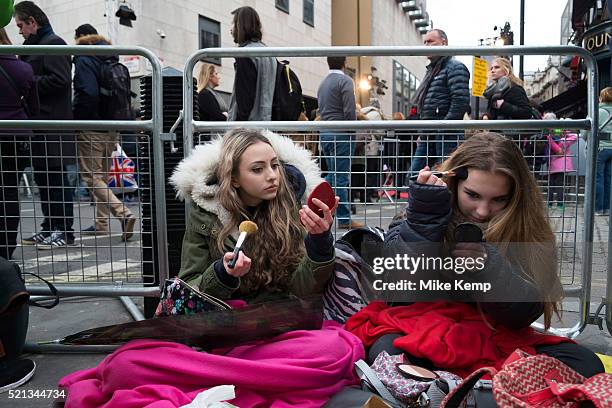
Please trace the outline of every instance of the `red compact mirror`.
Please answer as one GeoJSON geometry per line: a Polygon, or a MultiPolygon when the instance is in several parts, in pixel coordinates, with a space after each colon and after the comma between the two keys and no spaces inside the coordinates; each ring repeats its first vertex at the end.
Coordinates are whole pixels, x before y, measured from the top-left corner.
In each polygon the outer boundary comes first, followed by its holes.
{"type": "Polygon", "coordinates": [[[309,196],[307,200],[307,206],[321,217],[323,217],[323,210],[313,203],[312,201],[313,197],[318,199],[324,203],[331,209],[335,206],[335,193],[331,186],[327,181],[323,181],[313,189],[309,196]]]}

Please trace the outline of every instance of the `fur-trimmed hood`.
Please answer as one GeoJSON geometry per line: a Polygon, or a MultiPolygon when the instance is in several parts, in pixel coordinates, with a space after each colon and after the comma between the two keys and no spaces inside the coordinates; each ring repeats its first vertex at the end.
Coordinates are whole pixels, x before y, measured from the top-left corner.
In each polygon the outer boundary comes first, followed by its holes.
{"type": "Polygon", "coordinates": [[[79,45],[109,45],[111,44],[110,40],[109,40],[103,36],[98,34],[91,34],[89,35],[81,36],[76,40],[76,44],[79,45]]]}
{"type": "MultiPolygon", "coordinates": [[[[207,184],[214,180],[216,167],[220,156],[222,141],[222,137],[218,137],[211,142],[196,146],[191,155],[180,162],[170,178],[170,182],[177,191],[177,197],[181,199],[189,198],[200,207],[218,216],[221,223],[225,224],[230,221],[230,216],[228,211],[219,204],[217,196],[219,189],[219,184],[207,184]]],[[[291,139],[266,130],[261,133],[269,140],[279,159],[282,163],[292,165],[300,171],[305,178],[306,188],[299,201],[304,202],[310,193],[322,180],[317,163],[313,160],[309,151],[295,145],[291,139]]]]}

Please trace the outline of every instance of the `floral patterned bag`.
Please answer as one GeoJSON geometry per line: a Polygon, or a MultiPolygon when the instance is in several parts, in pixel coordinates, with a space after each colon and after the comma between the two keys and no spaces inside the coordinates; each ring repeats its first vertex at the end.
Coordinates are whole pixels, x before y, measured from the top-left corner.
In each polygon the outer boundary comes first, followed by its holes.
{"type": "Polygon", "coordinates": [[[166,280],[162,289],[160,301],[155,312],[155,317],[178,315],[188,315],[207,311],[224,310],[228,310],[232,308],[226,303],[212,296],[202,293],[176,276],[175,278],[166,280]]]}
{"type": "MultiPolygon", "coordinates": [[[[391,394],[398,400],[408,405],[417,404],[422,393],[428,390],[430,386],[436,380],[424,381],[405,377],[398,370],[397,365],[405,362],[403,354],[397,355],[389,355],[386,351],[382,351],[377,357],[371,367],[376,375],[391,394]]],[[[435,370],[435,372],[440,378],[445,380],[460,381],[460,377],[448,372],[435,370]]]]}

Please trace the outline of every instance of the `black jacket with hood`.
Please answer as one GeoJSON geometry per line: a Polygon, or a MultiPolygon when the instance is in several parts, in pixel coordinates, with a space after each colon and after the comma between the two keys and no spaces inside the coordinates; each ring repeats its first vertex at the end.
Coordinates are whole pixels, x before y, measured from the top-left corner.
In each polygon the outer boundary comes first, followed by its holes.
{"type": "MultiPolygon", "coordinates": [[[[118,56],[102,56],[80,55],[74,57],[73,61],[75,66],[74,79],[74,93],[73,110],[75,119],[84,120],[100,120],[99,107],[99,103],[100,95],[99,90],[102,71],[108,59],[118,61],[118,56]]],[[[81,37],[77,41],[77,45],[110,45],[109,41],[101,35],[94,34],[81,37]]]]}

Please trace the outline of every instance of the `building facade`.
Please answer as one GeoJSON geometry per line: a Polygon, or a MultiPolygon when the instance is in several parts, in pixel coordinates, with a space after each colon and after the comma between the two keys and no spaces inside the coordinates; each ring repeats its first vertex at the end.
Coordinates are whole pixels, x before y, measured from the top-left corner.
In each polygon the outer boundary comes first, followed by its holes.
{"type": "MultiPolygon", "coordinates": [[[[365,46],[399,46],[422,45],[422,37],[429,27],[425,1],[367,0],[333,0],[332,5],[332,44],[340,46],[358,45],[365,46]]],[[[424,74],[428,60],[424,57],[396,57],[353,57],[348,59],[348,68],[357,85],[357,102],[364,106],[378,103],[386,116],[398,111],[407,115],[410,108],[410,101],[424,74]]]]}
{"type": "MultiPolygon", "coordinates": [[[[231,12],[240,6],[252,6],[257,10],[262,21],[264,42],[269,46],[331,46],[331,0],[237,0],[215,1],[210,0],[196,1],[174,0],[131,0],[125,3],[121,0],[35,0],[48,16],[55,31],[69,43],[74,43],[74,30],[83,23],[90,23],[103,35],[109,38],[116,45],[135,45],[149,49],[159,57],[164,67],[173,67],[182,71],[188,57],[198,49],[209,47],[236,47],[230,32],[232,17],[231,12]],[[131,27],[121,25],[115,14],[121,4],[127,5],[134,11],[136,18],[131,27]]],[[[290,65],[300,79],[305,97],[315,98],[318,85],[328,72],[323,58],[290,58],[290,65]]],[[[209,60],[218,65],[221,76],[221,83],[218,90],[227,95],[231,94],[234,75],[233,58],[225,58],[221,60],[209,60]]],[[[121,58],[134,77],[148,74],[151,70],[145,59],[136,56],[121,58]]],[[[9,28],[9,35],[16,44],[22,41],[13,23],[9,28]]]]}
{"type": "MultiPolygon", "coordinates": [[[[80,24],[89,23],[116,45],[132,45],[147,48],[157,55],[164,67],[173,67],[182,71],[188,57],[198,49],[212,47],[236,48],[230,33],[232,18],[231,12],[240,6],[251,6],[257,10],[262,21],[264,42],[269,46],[287,46],[380,45],[393,46],[420,45],[429,25],[425,1],[368,0],[228,0],[221,2],[209,0],[199,1],[170,0],[35,0],[48,16],[55,31],[70,44],[74,44],[74,31],[80,24]],[[122,25],[115,14],[121,5],[132,9],[136,17],[131,27],[122,25]]],[[[363,106],[378,102],[387,116],[396,111],[407,113],[410,101],[424,73],[427,60],[423,57],[349,57],[348,72],[355,80],[357,101],[363,106]]],[[[308,108],[315,106],[318,86],[328,71],[325,57],[309,58],[290,58],[290,65],[299,77],[308,108]]],[[[207,59],[218,66],[222,82],[217,90],[229,100],[234,78],[233,58],[207,59]]],[[[124,56],[120,58],[128,68],[132,76],[136,78],[150,73],[150,66],[144,58],[136,56],[124,56]]],[[[16,44],[23,42],[13,24],[7,27],[9,35],[16,44]]],[[[197,78],[198,64],[194,73],[197,78]]]]}
{"type": "Polygon", "coordinates": [[[543,102],[551,99],[565,92],[568,88],[571,82],[571,73],[568,67],[563,67],[561,63],[562,59],[560,56],[552,56],[548,59],[546,67],[542,70],[538,70],[529,74],[524,76],[525,89],[529,97],[535,102],[539,104],[543,102]]]}
{"type": "MultiPolygon", "coordinates": [[[[612,56],[610,50],[612,30],[612,23],[610,19],[612,4],[605,0],[568,0],[567,10],[571,10],[571,34],[566,35],[570,43],[584,48],[593,54],[597,60],[599,85],[599,89],[610,86],[612,77],[610,60],[612,56]]],[[[577,56],[567,56],[560,65],[569,69],[569,79],[567,89],[560,94],[542,103],[544,108],[556,112],[563,117],[582,118],[586,116],[587,97],[586,74],[585,63],[577,56]]]]}

